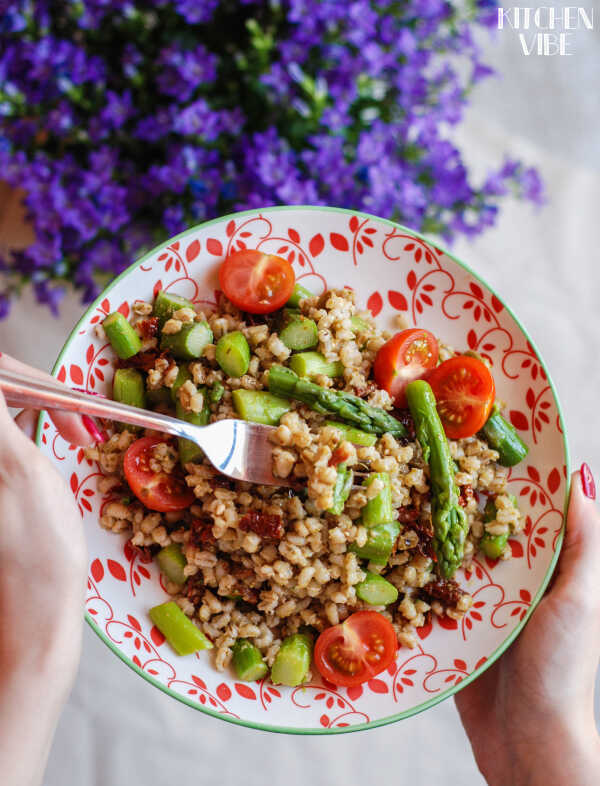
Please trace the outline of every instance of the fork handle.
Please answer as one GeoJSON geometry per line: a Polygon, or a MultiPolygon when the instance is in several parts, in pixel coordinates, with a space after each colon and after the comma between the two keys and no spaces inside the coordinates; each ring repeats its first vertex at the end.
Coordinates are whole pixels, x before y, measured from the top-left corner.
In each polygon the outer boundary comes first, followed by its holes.
{"type": "Polygon", "coordinates": [[[187,423],[172,417],[77,391],[58,385],[0,369],[0,388],[6,397],[24,407],[36,409],[55,409],[106,418],[167,433],[179,437],[191,438],[198,443],[198,427],[194,427],[194,435],[188,433],[187,423]]]}

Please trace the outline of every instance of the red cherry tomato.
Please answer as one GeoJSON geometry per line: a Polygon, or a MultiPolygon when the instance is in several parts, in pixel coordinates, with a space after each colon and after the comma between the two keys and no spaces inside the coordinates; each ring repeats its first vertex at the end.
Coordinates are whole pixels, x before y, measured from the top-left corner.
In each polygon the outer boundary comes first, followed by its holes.
{"type": "Polygon", "coordinates": [[[219,270],[219,279],[221,288],[229,300],[241,310],[254,314],[271,313],[285,304],[293,291],[295,280],[295,275],[291,264],[283,258],[256,250],[243,249],[232,253],[225,259],[219,270]]]}
{"type": "Polygon", "coordinates": [[[177,475],[164,472],[155,472],[150,467],[150,461],[153,447],[165,441],[159,437],[144,437],[133,442],[125,453],[123,466],[126,479],[133,494],[149,509],[161,512],[166,512],[182,510],[193,504],[195,497],[192,489],[187,487],[183,478],[177,475]]]}
{"type": "Polygon", "coordinates": [[[482,361],[474,357],[459,355],[445,361],[432,371],[428,379],[436,398],[437,408],[447,436],[453,440],[471,436],[481,429],[489,417],[495,398],[495,384],[490,370],[482,361]]]}
{"type": "Polygon", "coordinates": [[[326,629],[320,635],[315,644],[314,659],[316,666],[323,678],[337,685],[350,686],[361,684],[386,669],[394,659],[398,644],[396,634],[390,622],[377,611],[358,611],[351,615],[342,623],[326,629]]]}
{"type": "Polygon", "coordinates": [[[438,342],[434,335],[426,330],[414,328],[405,330],[396,334],[381,347],[377,353],[373,368],[375,379],[379,387],[385,389],[395,401],[396,406],[402,407],[406,406],[404,391],[407,384],[412,381],[426,376],[428,372],[436,366],[438,359],[438,342]]]}

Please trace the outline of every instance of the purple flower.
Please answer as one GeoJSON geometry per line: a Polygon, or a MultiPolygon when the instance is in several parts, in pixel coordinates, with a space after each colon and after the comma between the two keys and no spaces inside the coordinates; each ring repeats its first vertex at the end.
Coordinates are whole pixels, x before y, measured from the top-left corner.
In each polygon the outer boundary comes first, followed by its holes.
{"type": "Polygon", "coordinates": [[[174,4],[177,11],[189,24],[205,23],[210,20],[218,4],[218,0],[174,0],[174,4]]]}
{"type": "Polygon", "coordinates": [[[178,47],[171,46],[163,50],[158,59],[159,73],[157,81],[161,93],[175,97],[180,101],[187,101],[197,89],[214,80],[216,75],[216,56],[208,51],[204,46],[199,45],[193,50],[182,50],[178,47]]]}
{"type": "Polygon", "coordinates": [[[193,223],[239,208],[258,208],[272,204],[329,204],[366,210],[451,238],[458,233],[472,236],[494,224],[502,199],[510,194],[537,204],[543,203],[543,188],[537,171],[509,158],[480,183],[467,168],[460,150],[443,136],[445,127],[459,122],[471,87],[492,72],[482,61],[477,32],[495,19],[496,0],[477,0],[466,10],[445,0],[287,0],[286,4],[263,0],[147,0],[85,0],[63,3],[0,0],[0,170],[3,180],[25,191],[24,204],[36,238],[32,246],[1,259],[0,318],[23,281],[30,281],[40,301],[57,311],[65,278],[73,282],[87,301],[98,293],[99,285],[157,242],[193,223]]]}
{"type": "Polygon", "coordinates": [[[134,113],[132,102],[131,92],[127,90],[120,95],[110,89],[106,93],[106,104],[100,113],[99,118],[102,125],[109,130],[116,130],[121,128],[125,123],[134,113]]]}
{"type": "Polygon", "coordinates": [[[11,300],[10,295],[6,292],[0,292],[0,319],[4,319],[9,315],[11,307],[11,300]]]}

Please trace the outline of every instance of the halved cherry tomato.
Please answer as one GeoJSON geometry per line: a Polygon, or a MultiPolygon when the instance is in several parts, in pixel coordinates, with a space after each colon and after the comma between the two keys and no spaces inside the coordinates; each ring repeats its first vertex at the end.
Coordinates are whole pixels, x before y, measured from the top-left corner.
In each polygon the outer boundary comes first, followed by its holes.
{"type": "Polygon", "coordinates": [[[126,479],[133,494],[149,509],[161,512],[166,512],[182,510],[193,504],[195,497],[192,489],[187,487],[182,477],[164,472],[156,472],[151,469],[149,464],[152,454],[152,448],[165,440],[158,437],[144,437],[133,442],[127,450],[124,457],[123,468],[126,479]]]}
{"type": "Polygon", "coordinates": [[[386,669],[393,660],[398,646],[396,634],[390,622],[377,611],[358,611],[351,615],[342,623],[326,629],[321,633],[316,642],[314,652],[314,658],[316,666],[323,678],[337,685],[350,686],[361,684],[386,669]]]}
{"type": "Polygon", "coordinates": [[[423,377],[436,366],[438,359],[438,342],[434,335],[427,330],[414,328],[402,331],[396,334],[381,347],[377,353],[373,368],[375,379],[379,387],[385,389],[394,399],[396,406],[402,407],[406,406],[404,391],[406,386],[409,382],[423,377]]]}
{"type": "Polygon", "coordinates": [[[436,397],[437,409],[447,436],[453,440],[471,436],[481,429],[489,417],[495,398],[495,384],[491,373],[485,363],[474,357],[459,355],[445,361],[432,371],[427,380],[431,386],[436,397]]]}
{"type": "Polygon", "coordinates": [[[224,261],[219,270],[219,279],[222,290],[230,301],[240,309],[253,314],[269,313],[278,309],[286,303],[294,288],[295,276],[292,266],[288,261],[278,256],[264,253],[257,250],[244,249],[231,253],[224,261]]]}

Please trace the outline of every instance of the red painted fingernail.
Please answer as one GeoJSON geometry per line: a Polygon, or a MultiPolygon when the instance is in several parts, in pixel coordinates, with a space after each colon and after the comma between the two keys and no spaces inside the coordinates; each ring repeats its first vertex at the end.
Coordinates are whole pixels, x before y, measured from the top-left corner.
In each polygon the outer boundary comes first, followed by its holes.
{"type": "Polygon", "coordinates": [[[582,486],[585,496],[593,500],[596,500],[596,491],[595,482],[591,471],[587,463],[584,462],[581,466],[580,471],[582,486]]]}
{"type": "Polygon", "coordinates": [[[106,441],[104,435],[100,432],[95,423],[90,417],[86,415],[82,415],[82,421],[84,426],[89,433],[95,441],[102,443],[106,441]]]}

